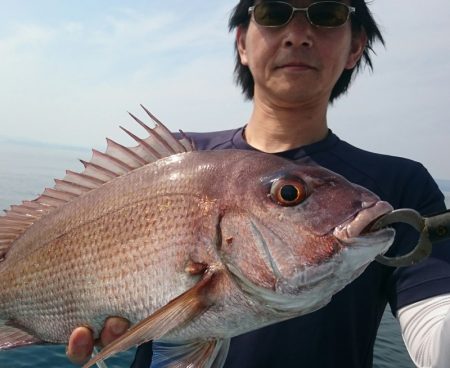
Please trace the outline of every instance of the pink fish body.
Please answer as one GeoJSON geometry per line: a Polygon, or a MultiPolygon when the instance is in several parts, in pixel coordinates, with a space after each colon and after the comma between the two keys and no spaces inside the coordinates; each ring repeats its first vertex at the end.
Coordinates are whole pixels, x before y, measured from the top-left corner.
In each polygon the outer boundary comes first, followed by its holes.
{"type": "Polygon", "coordinates": [[[230,337],[315,310],[325,305],[333,295],[357,277],[376,256],[385,252],[393,241],[395,231],[386,228],[373,233],[363,231],[376,219],[393,209],[368,191],[313,163],[298,164],[276,156],[253,151],[228,150],[220,151],[195,151],[186,139],[178,141],[159,122],[154,129],[147,128],[150,137],[141,139],[128,132],[140,145],[129,149],[109,140],[106,153],[95,152],[82,174],[69,172],[65,178],[35,200],[13,207],[0,220],[0,319],[0,350],[40,342],[66,343],[73,329],[81,325],[89,326],[97,337],[107,316],[123,316],[133,324],[126,335],[106,348],[85,366],[91,365],[117,352],[154,339],[154,362],[161,365],[175,361],[186,367],[220,367],[224,362],[230,337]]]}

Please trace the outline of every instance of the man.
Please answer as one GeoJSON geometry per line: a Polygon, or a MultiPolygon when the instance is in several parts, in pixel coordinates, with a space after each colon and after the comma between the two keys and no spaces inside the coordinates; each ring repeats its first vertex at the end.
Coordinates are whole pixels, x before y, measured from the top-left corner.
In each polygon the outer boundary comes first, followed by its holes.
{"type": "MultiPolygon", "coordinates": [[[[358,149],[342,141],[328,129],[326,116],[329,104],[347,90],[352,76],[363,60],[371,66],[370,53],[373,42],[383,39],[365,3],[361,0],[334,2],[291,1],[287,2],[240,0],[230,19],[230,29],[236,29],[236,46],[237,54],[236,75],[245,95],[253,100],[253,111],[245,127],[232,131],[198,134],[190,134],[199,149],[253,149],[276,154],[294,160],[307,156],[320,164],[373,191],[396,208],[413,208],[424,214],[445,210],[442,194],[426,170],[419,164],[408,160],[375,154],[358,149]]],[[[450,339],[450,248],[443,245],[435,248],[427,260],[413,267],[395,269],[373,262],[358,279],[336,295],[327,306],[311,314],[261,329],[232,339],[225,367],[372,367],[373,347],[378,326],[387,302],[399,318],[408,349],[417,366],[448,367],[450,339]]],[[[83,362],[93,345],[89,330],[81,328],[73,332],[67,353],[74,362],[83,362]],[[83,348],[77,350],[77,341],[83,348]]],[[[389,255],[404,254],[408,245],[416,242],[414,231],[399,226],[397,239],[389,255]]],[[[104,343],[116,338],[128,325],[120,319],[109,319],[101,336],[104,343]]],[[[146,344],[138,350],[134,367],[148,367],[151,360],[151,344],[146,344]]]]}

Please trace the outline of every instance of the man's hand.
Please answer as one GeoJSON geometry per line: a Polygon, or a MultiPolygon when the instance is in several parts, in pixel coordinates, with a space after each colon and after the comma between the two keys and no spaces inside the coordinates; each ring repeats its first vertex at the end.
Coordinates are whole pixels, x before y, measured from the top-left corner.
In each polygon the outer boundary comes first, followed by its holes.
{"type": "MultiPolygon", "coordinates": [[[[71,334],[68,345],[66,354],[70,361],[75,364],[81,365],[87,362],[91,356],[95,342],[91,330],[86,327],[78,327],[71,334]]],[[[99,344],[101,346],[105,346],[119,337],[126,332],[129,326],[129,322],[123,318],[113,317],[107,320],[101,333],[99,344]]]]}

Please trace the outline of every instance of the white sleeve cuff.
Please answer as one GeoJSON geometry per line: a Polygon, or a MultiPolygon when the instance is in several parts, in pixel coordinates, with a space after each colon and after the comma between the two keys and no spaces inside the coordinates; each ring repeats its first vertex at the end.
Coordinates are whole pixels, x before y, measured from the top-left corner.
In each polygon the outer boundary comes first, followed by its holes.
{"type": "Polygon", "coordinates": [[[407,349],[414,363],[420,368],[446,368],[450,367],[450,294],[445,294],[420,301],[402,308],[398,311],[397,316],[401,327],[403,339],[407,349]]]}

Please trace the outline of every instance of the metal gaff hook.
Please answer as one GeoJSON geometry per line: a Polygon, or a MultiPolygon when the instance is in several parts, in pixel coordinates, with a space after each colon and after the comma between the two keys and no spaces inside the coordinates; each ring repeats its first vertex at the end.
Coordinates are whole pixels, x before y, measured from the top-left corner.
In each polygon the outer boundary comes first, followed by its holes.
{"type": "Polygon", "coordinates": [[[410,209],[399,209],[391,212],[383,216],[374,223],[371,230],[376,230],[394,223],[405,223],[410,225],[418,231],[420,235],[417,245],[412,251],[404,255],[396,257],[377,256],[376,260],[385,265],[395,267],[399,267],[410,266],[419,262],[430,255],[432,248],[432,244],[445,239],[450,239],[450,209],[443,212],[425,217],[422,217],[417,211],[410,209]]]}
{"type": "Polygon", "coordinates": [[[414,264],[420,261],[426,257],[431,253],[432,245],[427,236],[423,231],[425,227],[425,223],[424,219],[417,211],[410,209],[398,209],[400,210],[395,210],[383,216],[372,226],[371,230],[376,230],[385,227],[394,223],[405,223],[410,225],[421,234],[418,242],[415,248],[405,255],[394,257],[388,257],[380,255],[376,257],[377,261],[385,265],[394,267],[409,266],[414,264]]]}

